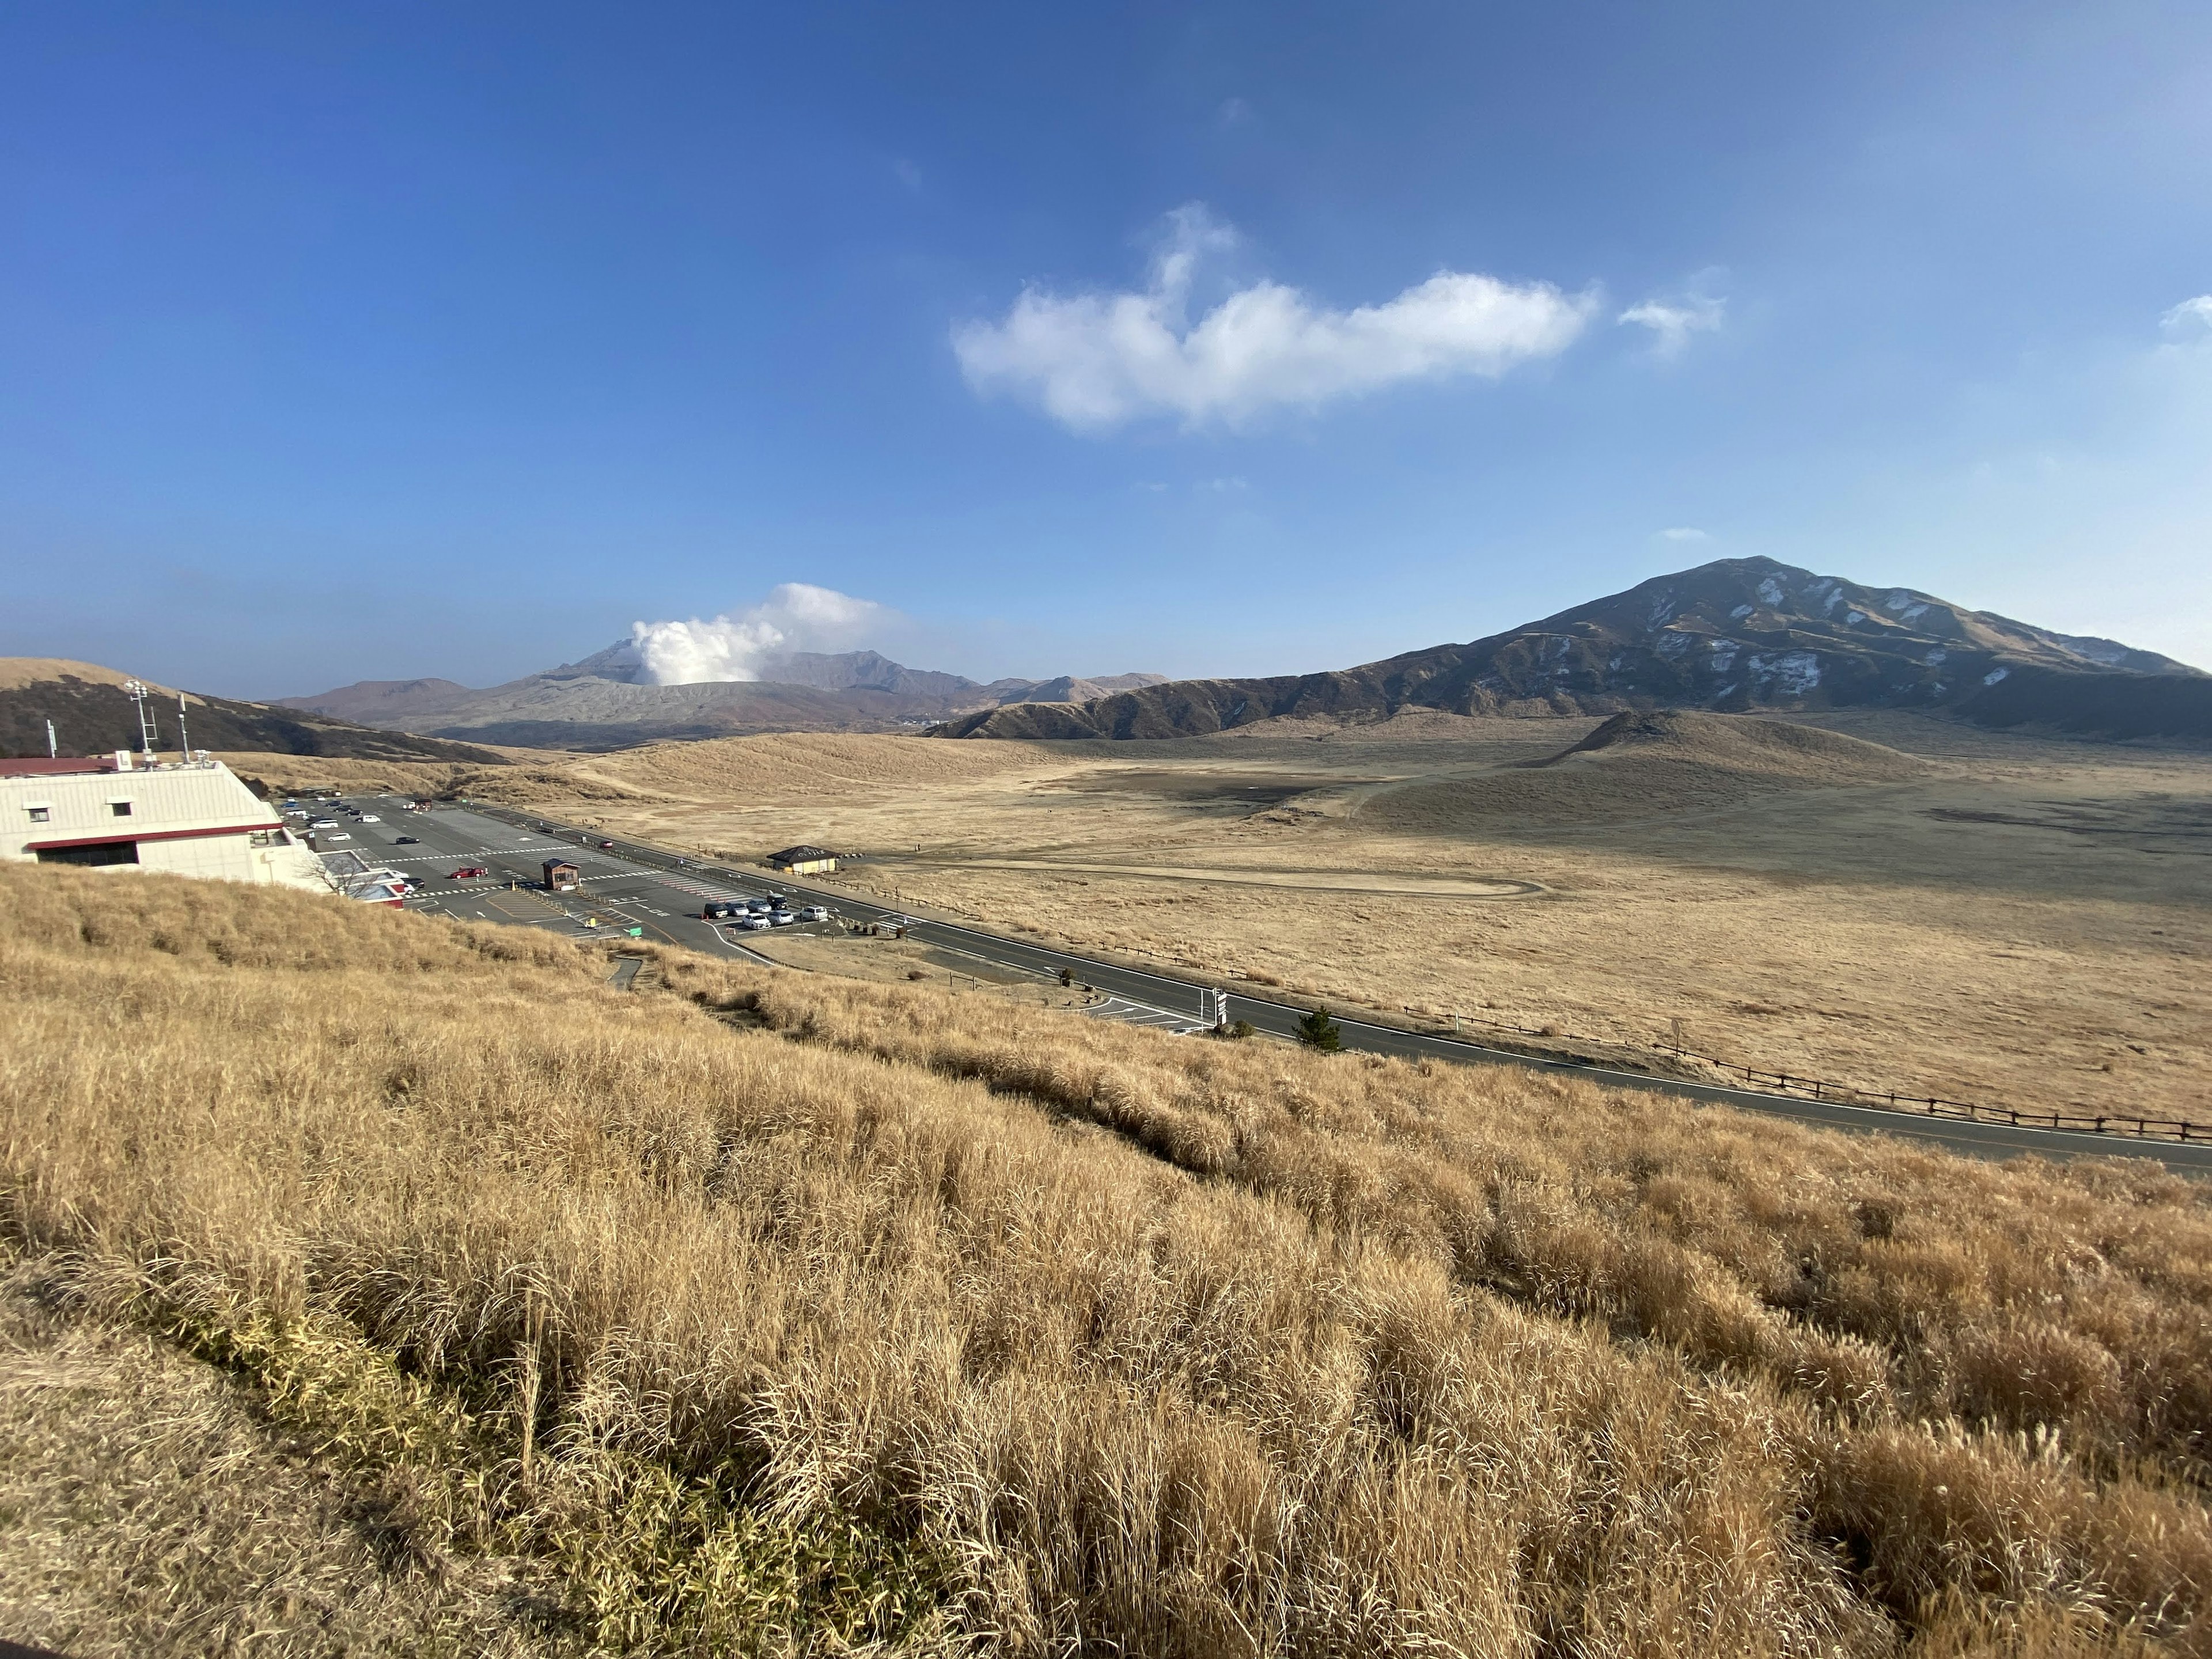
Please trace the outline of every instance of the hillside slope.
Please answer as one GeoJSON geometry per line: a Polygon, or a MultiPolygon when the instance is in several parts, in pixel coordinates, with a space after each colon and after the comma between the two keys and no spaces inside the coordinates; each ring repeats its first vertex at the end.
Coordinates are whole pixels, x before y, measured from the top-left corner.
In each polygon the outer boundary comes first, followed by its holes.
{"type": "MultiPolygon", "coordinates": [[[[0,659],[0,755],[42,755],[47,752],[46,721],[52,721],[62,752],[76,756],[140,746],[141,737],[137,706],[121,687],[127,677],[99,665],[45,659],[0,659]]],[[[193,748],[222,751],[246,750],[368,760],[463,763],[484,766],[504,766],[505,757],[484,748],[373,728],[328,715],[187,693],[185,734],[193,748]]],[[[179,741],[177,694],[165,691],[148,705],[158,724],[157,749],[174,750],[179,741]]]]}
{"type": "Polygon", "coordinates": [[[2100,639],[2060,635],[1902,588],[1875,590],[1759,558],[1716,561],[1468,644],[1437,647],[1344,671],[1277,678],[1173,682],[1069,708],[1029,705],[970,714],[940,729],[948,737],[1141,738],[1195,735],[1283,716],[1378,720],[1408,706],[1463,714],[1604,713],[1656,705],[1728,711],[1887,708],[1922,708],[1993,726],[2029,726],[2113,738],[2163,736],[2212,738],[2212,677],[2164,657],[2100,639]]]}
{"type": "Polygon", "coordinates": [[[1436,835],[1484,826],[1537,824],[1590,825],[1658,815],[1713,811],[1779,790],[1893,784],[1924,777],[1931,769],[1926,763],[1894,749],[1812,726],[1753,716],[1668,710],[1628,711],[1609,719],[1581,741],[1549,757],[1497,767],[1476,776],[1415,783],[1376,792],[1359,811],[1370,828],[1436,835]]]}
{"type": "MultiPolygon", "coordinates": [[[[517,1591],[602,1651],[840,1650],[881,1641],[934,1650],[1844,1656],[2191,1651],[2212,1595],[2212,1531],[2201,1451],[2212,1426],[2212,1224],[2203,1191],[2144,1166],[1992,1166],[1505,1071],[1415,1066],[1164,1036],[987,998],[841,982],[664,952],[638,994],[605,988],[605,961],[556,939],[227,884],[0,867],[0,1247],[40,1277],[52,1306],[140,1326],[228,1370],[316,1455],[392,1495],[377,1516],[392,1569],[456,1548],[513,1556],[517,1591]]],[[[0,1522],[0,1580],[37,1577],[40,1541],[0,1522]]],[[[25,1597],[47,1637],[85,1589],[74,1578],[25,1597]]],[[[198,1651],[196,1628],[146,1651],[198,1651]]]]}

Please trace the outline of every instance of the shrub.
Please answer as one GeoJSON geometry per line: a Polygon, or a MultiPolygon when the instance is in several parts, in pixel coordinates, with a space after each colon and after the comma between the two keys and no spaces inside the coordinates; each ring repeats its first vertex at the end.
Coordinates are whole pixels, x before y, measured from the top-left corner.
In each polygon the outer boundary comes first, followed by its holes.
{"type": "Polygon", "coordinates": [[[1328,1015],[1325,1006],[1318,1006],[1297,1022],[1298,1040],[1306,1046],[1323,1053],[1334,1053],[1341,1048],[1341,1027],[1328,1015]]]}

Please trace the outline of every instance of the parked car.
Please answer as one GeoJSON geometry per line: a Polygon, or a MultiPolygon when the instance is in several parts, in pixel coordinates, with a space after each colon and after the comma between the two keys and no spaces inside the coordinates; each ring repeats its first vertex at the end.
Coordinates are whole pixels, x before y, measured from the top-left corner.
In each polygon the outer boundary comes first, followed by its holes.
{"type": "Polygon", "coordinates": [[[830,914],[825,906],[816,905],[801,908],[796,914],[799,921],[808,922],[822,922],[830,920],[830,914]]]}
{"type": "Polygon", "coordinates": [[[470,879],[485,877],[490,873],[486,867],[479,866],[466,866],[453,870],[450,878],[457,880],[470,879]]]}
{"type": "Polygon", "coordinates": [[[378,823],[381,820],[376,814],[357,814],[357,821],[362,823],[378,823]]]}
{"type": "Polygon", "coordinates": [[[349,833],[339,832],[336,833],[325,833],[319,836],[319,844],[332,844],[349,842],[351,838],[349,833]]]}
{"type": "Polygon", "coordinates": [[[745,909],[750,913],[765,914],[777,908],[775,902],[764,898],[755,898],[745,902],[745,909]]]}
{"type": "Polygon", "coordinates": [[[746,931],[759,931],[767,930],[773,925],[769,917],[763,915],[749,914],[739,918],[733,925],[736,928],[746,931]]]}
{"type": "Polygon", "coordinates": [[[403,845],[419,844],[419,838],[410,836],[400,836],[396,838],[395,844],[403,845]]]}
{"type": "Polygon", "coordinates": [[[320,818],[311,821],[309,827],[314,830],[334,830],[339,827],[337,820],[332,818],[320,818]]]}
{"type": "Polygon", "coordinates": [[[744,914],[744,907],[741,902],[734,901],[708,901],[702,908],[702,917],[710,921],[739,916],[744,914]]]}
{"type": "Polygon", "coordinates": [[[766,919],[774,927],[787,927],[793,924],[799,919],[795,914],[788,910],[779,910],[770,913],[766,919]]]}

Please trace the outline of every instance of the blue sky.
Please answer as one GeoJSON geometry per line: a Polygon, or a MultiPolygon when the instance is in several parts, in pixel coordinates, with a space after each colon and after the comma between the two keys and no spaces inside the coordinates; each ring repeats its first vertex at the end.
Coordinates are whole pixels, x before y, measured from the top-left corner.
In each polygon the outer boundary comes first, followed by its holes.
{"type": "Polygon", "coordinates": [[[1305,671],[1485,634],[1704,558],[1757,553],[2212,662],[2212,8],[2118,4],[1029,7],[13,6],[0,15],[0,653],[83,657],[212,691],[268,696],[424,673],[484,684],[598,648],[641,622],[750,616],[780,583],[813,584],[867,603],[801,638],[975,673],[1305,671]]]}

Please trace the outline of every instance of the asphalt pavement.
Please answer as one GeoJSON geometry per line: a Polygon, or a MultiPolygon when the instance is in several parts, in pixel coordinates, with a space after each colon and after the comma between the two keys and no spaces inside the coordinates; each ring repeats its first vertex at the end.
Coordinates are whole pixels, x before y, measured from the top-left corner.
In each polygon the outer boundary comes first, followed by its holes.
{"type": "MultiPolygon", "coordinates": [[[[711,953],[765,960],[698,913],[704,900],[783,892],[831,908],[830,927],[905,921],[909,936],[939,951],[1056,984],[1063,969],[1103,995],[1097,1015],[1173,1030],[1198,1030],[1202,993],[1211,988],[879,905],[835,889],[683,855],[620,837],[602,849],[601,836],[543,817],[480,804],[408,813],[391,797],[357,797],[355,803],[380,816],[380,824],[343,823],[363,859],[428,877],[425,890],[407,907],[585,937],[638,929],[640,936],[711,953]],[[580,866],[581,890],[560,895],[538,891],[544,860],[558,856],[580,866]],[[464,863],[486,866],[494,875],[471,882],[449,878],[464,863]],[[396,845],[400,835],[417,836],[417,846],[396,845]]],[[[2212,1146],[1949,1120],[1621,1072],[1574,1061],[1540,1059],[1445,1035],[1417,1032],[1336,1016],[1346,1048],[1409,1058],[1520,1066],[1845,1130],[1887,1133],[1986,1158],[2112,1157],[2152,1158],[2180,1173],[2212,1175],[2212,1146]]],[[[1303,1008],[1230,991],[1227,1014],[1271,1036],[1294,1037],[1303,1008]]]]}

